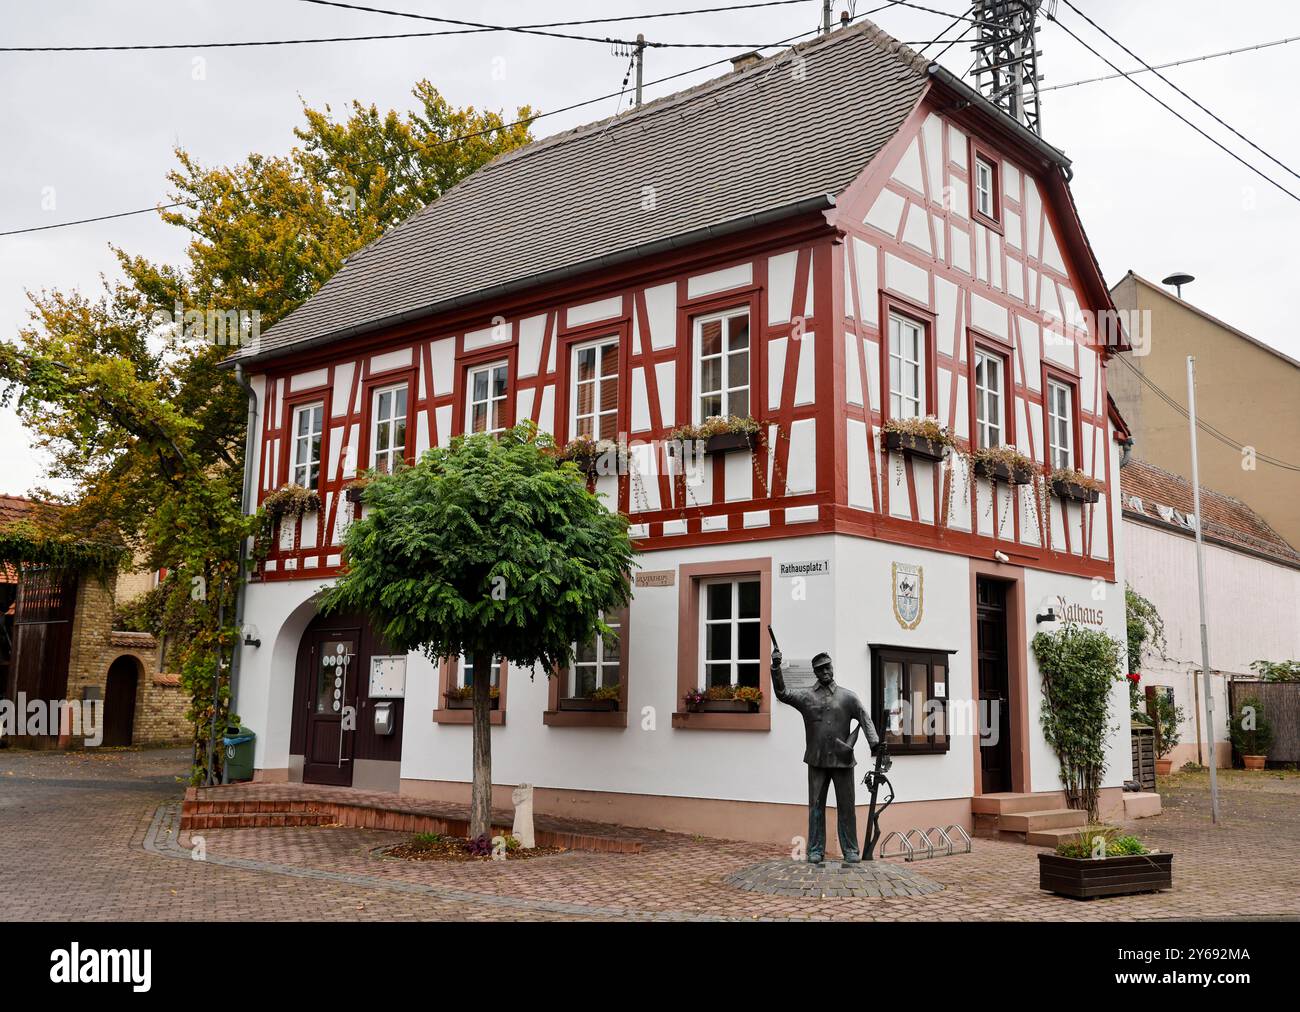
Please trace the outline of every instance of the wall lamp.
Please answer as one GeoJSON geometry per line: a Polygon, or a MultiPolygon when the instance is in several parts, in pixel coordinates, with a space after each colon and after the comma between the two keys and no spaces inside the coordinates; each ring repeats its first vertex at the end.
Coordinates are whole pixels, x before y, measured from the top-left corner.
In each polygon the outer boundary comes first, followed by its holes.
{"type": "Polygon", "coordinates": [[[1045,611],[1036,615],[1036,623],[1041,624],[1055,622],[1058,620],[1053,607],[1049,606],[1045,611]]]}

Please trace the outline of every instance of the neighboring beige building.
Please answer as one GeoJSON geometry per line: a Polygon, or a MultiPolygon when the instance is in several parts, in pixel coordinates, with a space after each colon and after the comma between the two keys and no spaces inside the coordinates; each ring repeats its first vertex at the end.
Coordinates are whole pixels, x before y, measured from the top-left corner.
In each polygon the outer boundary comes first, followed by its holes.
{"type": "Polygon", "coordinates": [[[1171,291],[1130,271],[1112,290],[1113,301],[1120,311],[1149,311],[1150,317],[1129,325],[1136,351],[1118,356],[1119,361],[1108,370],[1108,387],[1135,439],[1134,452],[1144,460],[1181,476],[1190,476],[1186,357],[1196,357],[1198,417],[1203,424],[1199,439],[1201,483],[1246,503],[1289,543],[1300,544],[1300,471],[1273,465],[1260,458],[1265,454],[1291,465],[1300,464],[1300,363],[1174,295],[1171,291]],[[1207,432],[1204,424],[1257,451],[1253,469],[1243,464],[1246,455],[1207,432]],[[1139,377],[1138,373],[1179,406],[1175,409],[1139,377]]]}

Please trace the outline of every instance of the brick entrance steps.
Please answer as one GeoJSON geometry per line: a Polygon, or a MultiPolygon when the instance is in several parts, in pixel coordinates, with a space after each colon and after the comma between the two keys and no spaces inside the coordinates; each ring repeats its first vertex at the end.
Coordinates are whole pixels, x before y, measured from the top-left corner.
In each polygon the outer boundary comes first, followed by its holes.
{"type": "MultiPolygon", "coordinates": [[[[332,825],[407,833],[433,833],[464,838],[468,835],[469,823],[458,806],[397,795],[309,785],[278,785],[240,784],[209,788],[187,788],[182,805],[180,830],[278,828],[332,825]]],[[[642,841],[618,836],[618,827],[609,827],[609,835],[590,831],[597,827],[551,825],[552,820],[539,816],[535,821],[535,839],[538,846],[555,846],[569,849],[613,853],[641,853],[642,841]]],[[[512,818],[494,813],[492,835],[508,835],[512,818]]]]}
{"type": "Polygon", "coordinates": [[[1079,829],[1087,825],[1087,812],[1063,807],[1046,807],[1054,799],[1042,795],[1015,793],[999,793],[979,796],[972,799],[975,835],[979,837],[1023,842],[1034,846],[1055,847],[1063,838],[1074,836],[1079,829]]]}

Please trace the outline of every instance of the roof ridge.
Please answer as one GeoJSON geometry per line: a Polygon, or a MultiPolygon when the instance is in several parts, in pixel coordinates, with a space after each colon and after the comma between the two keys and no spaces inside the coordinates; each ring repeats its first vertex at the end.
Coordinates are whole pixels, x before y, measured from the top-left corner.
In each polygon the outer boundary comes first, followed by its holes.
{"type": "Polygon", "coordinates": [[[739,85],[762,72],[770,74],[780,62],[796,51],[806,52],[840,44],[851,38],[864,37],[883,52],[898,56],[919,74],[924,74],[932,62],[886,32],[864,16],[859,23],[784,48],[739,71],[734,70],[711,77],[688,88],[661,96],[628,111],[585,123],[538,139],[526,145],[499,154],[418,209],[345,258],[342,267],[361,259],[379,243],[418,220],[450,195],[473,182],[481,182],[484,174],[586,138],[599,131],[607,131],[616,124],[625,126],[661,113],[672,106],[695,100],[708,93],[739,85]]]}

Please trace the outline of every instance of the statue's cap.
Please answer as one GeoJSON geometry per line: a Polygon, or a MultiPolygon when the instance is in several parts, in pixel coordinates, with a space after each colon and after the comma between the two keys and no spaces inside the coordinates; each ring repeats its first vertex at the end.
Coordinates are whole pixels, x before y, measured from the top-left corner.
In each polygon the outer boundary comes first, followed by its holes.
{"type": "Polygon", "coordinates": [[[812,658],[811,664],[814,668],[824,663],[831,663],[831,658],[829,654],[825,652],[821,652],[812,658]]]}

